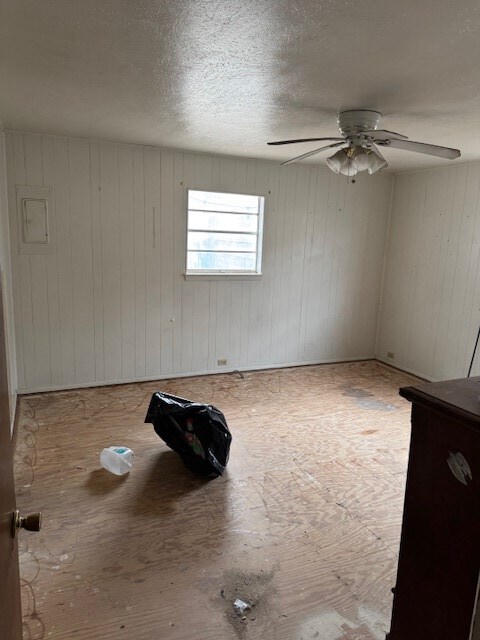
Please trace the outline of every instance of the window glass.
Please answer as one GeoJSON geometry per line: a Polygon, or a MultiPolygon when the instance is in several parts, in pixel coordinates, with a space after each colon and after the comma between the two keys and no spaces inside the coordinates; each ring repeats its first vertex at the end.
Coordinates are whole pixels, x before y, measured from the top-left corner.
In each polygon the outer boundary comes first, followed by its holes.
{"type": "Polygon", "coordinates": [[[256,274],[260,273],[264,197],[241,194],[188,190],[187,246],[186,274],[196,274],[256,274]]]}

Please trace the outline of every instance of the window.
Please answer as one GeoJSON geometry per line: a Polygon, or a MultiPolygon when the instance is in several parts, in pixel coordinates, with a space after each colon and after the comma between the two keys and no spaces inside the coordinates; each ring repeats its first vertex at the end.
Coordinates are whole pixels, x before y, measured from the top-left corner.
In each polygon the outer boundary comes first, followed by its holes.
{"type": "Polygon", "coordinates": [[[186,274],[253,275],[261,273],[261,256],[264,198],[260,196],[192,190],[188,190],[187,256],[186,263],[186,274]]]}

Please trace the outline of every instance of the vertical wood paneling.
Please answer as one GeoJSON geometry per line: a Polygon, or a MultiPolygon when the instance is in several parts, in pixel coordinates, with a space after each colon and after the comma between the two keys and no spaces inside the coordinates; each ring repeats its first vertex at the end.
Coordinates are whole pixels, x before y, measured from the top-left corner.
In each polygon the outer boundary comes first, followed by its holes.
{"type": "Polygon", "coordinates": [[[144,156],[142,147],[135,147],[133,151],[133,205],[134,227],[134,285],[135,289],[134,308],[135,333],[134,342],[134,350],[135,356],[134,368],[135,376],[140,378],[146,375],[146,281],[145,244],[145,194],[144,171],[144,156]]]}
{"type": "MultiPolygon", "coordinates": [[[[280,170],[278,190],[278,199],[275,216],[276,218],[275,241],[275,256],[272,264],[273,268],[273,273],[272,294],[273,298],[272,305],[272,320],[283,318],[282,313],[288,301],[281,294],[284,287],[284,283],[285,271],[283,249],[284,245],[285,210],[286,204],[288,176],[292,176],[287,167],[281,167],[280,170]]],[[[281,363],[281,348],[284,338],[285,329],[283,323],[277,326],[283,330],[274,332],[271,336],[271,360],[273,364],[277,364],[281,363]]],[[[271,323],[268,329],[271,330],[271,323]]],[[[294,171],[298,168],[294,167],[294,171]]]]}
{"type": "MultiPolygon", "coordinates": [[[[477,163],[400,175],[395,178],[394,199],[378,340],[378,357],[431,379],[446,379],[466,376],[480,319],[480,216],[479,205],[480,165],[477,163]],[[387,351],[394,352],[394,361],[387,358],[387,351]]],[[[472,374],[480,373],[480,361],[478,357],[472,374]]]]}
{"type": "Polygon", "coordinates": [[[119,158],[117,145],[102,142],[100,146],[100,203],[102,258],[102,282],[104,363],[105,376],[106,380],[121,376],[122,353],[120,268],[120,241],[119,196],[119,158]]]}
{"type": "Polygon", "coordinates": [[[160,170],[160,149],[147,148],[144,152],[145,210],[145,244],[144,248],[146,265],[146,313],[145,317],[146,335],[146,376],[155,376],[160,370],[161,334],[161,284],[160,261],[160,188],[161,179],[160,170]]]}
{"type": "Polygon", "coordinates": [[[315,215],[316,191],[318,172],[311,170],[308,183],[307,204],[307,217],[305,225],[305,234],[303,243],[304,251],[304,258],[302,271],[301,290],[301,301],[299,331],[299,359],[302,360],[306,359],[306,342],[308,318],[309,288],[309,268],[313,259],[312,254],[312,247],[315,215]]]}
{"type": "Polygon", "coordinates": [[[297,186],[303,169],[298,165],[294,165],[291,172],[287,169],[283,174],[285,182],[285,192],[282,209],[283,227],[280,268],[277,291],[282,292],[283,289],[286,295],[279,294],[279,317],[284,318],[284,324],[283,331],[279,334],[277,354],[277,361],[280,363],[294,360],[289,351],[290,337],[289,332],[291,328],[288,321],[292,311],[296,314],[298,324],[298,308],[295,312],[292,308],[294,301],[292,297],[292,257],[294,249],[294,230],[296,226],[301,224],[302,209],[299,205],[300,195],[300,188],[297,193],[297,186]],[[295,211],[295,215],[292,215],[291,211],[295,211]]]}
{"type": "MultiPolygon", "coordinates": [[[[358,254],[352,268],[356,274],[354,295],[349,296],[349,308],[351,312],[348,327],[355,323],[358,330],[350,333],[353,353],[358,354],[362,352],[364,341],[369,342],[376,339],[377,326],[372,325],[370,313],[365,307],[363,297],[365,283],[376,280],[379,260],[383,262],[385,249],[384,243],[385,239],[385,232],[382,226],[382,219],[376,204],[378,196],[390,202],[391,192],[391,185],[382,180],[380,176],[372,176],[372,190],[367,183],[362,183],[362,189],[359,193],[360,200],[354,205],[358,213],[358,231],[352,240],[353,246],[360,242],[364,247],[368,247],[365,258],[358,254]]],[[[349,328],[345,327],[345,333],[349,332],[349,328]]]]}
{"type": "MultiPolygon", "coordinates": [[[[181,358],[180,371],[192,371],[194,318],[193,319],[194,307],[194,295],[196,286],[203,283],[186,282],[181,288],[181,315],[180,319],[181,345],[181,358]]],[[[186,189],[191,188],[197,188],[195,173],[195,156],[191,154],[184,154],[183,167],[182,174],[178,177],[183,186],[182,191],[182,202],[181,206],[182,210],[186,207],[186,189]]],[[[185,242],[185,224],[183,220],[182,212],[177,209],[177,218],[181,232],[181,244],[178,245],[178,253],[183,257],[185,242]]],[[[181,267],[184,268],[184,259],[181,267]]]]}
{"type": "Polygon", "coordinates": [[[235,282],[230,285],[220,280],[217,284],[216,306],[215,310],[216,320],[216,331],[214,351],[215,355],[215,367],[218,358],[225,358],[227,354],[232,353],[232,361],[234,365],[235,350],[230,348],[230,327],[232,302],[233,286],[239,284],[235,282]]]}
{"type": "Polygon", "coordinates": [[[276,164],[269,164],[268,169],[268,197],[265,201],[264,230],[263,236],[262,283],[262,299],[261,316],[262,320],[261,331],[260,362],[272,362],[272,343],[270,332],[271,323],[274,318],[273,312],[274,296],[273,285],[274,285],[276,250],[276,232],[279,216],[278,212],[279,192],[280,166],[276,164]]]}
{"type": "Polygon", "coordinates": [[[90,143],[90,193],[92,222],[91,231],[92,264],[93,278],[93,308],[94,316],[93,320],[94,338],[95,376],[96,381],[102,381],[105,375],[104,358],[103,323],[103,273],[102,268],[103,260],[102,247],[100,170],[100,154],[99,143],[90,143]]]}
{"type": "MultiPolygon", "coordinates": [[[[19,283],[21,332],[23,345],[23,357],[24,379],[19,379],[19,384],[24,380],[25,386],[35,387],[37,383],[35,375],[36,371],[34,325],[32,302],[32,286],[30,256],[18,254],[16,264],[12,267],[18,271],[18,279],[19,283]]],[[[15,134],[13,139],[14,151],[14,184],[21,185],[27,183],[26,162],[26,149],[23,135],[15,134]]],[[[18,252],[19,236],[22,232],[17,213],[15,200],[15,206],[11,215],[11,227],[15,227],[16,231],[14,241],[18,252]]],[[[15,188],[11,189],[15,194],[15,188]]],[[[16,316],[16,327],[18,321],[16,316]]]]}
{"type": "MultiPolygon", "coordinates": [[[[28,258],[30,265],[31,299],[32,309],[34,345],[35,369],[34,377],[36,386],[44,379],[48,379],[51,385],[50,362],[50,339],[48,305],[47,267],[45,255],[30,255],[28,258]]],[[[30,185],[44,185],[44,180],[42,146],[42,140],[40,136],[32,135],[24,135],[26,182],[30,185]]]]}
{"type": "Polygon", "coordinates": [[[311,208],[310,235],[305,244],[305,250],[308,256],[304,276],[304,287],[302,301],[305,319],[305,327],[303,337],[303,359],[308,360],[310,353],[315,359],[320,351],[320,337],[318,330],[320,303],[320,297],[312,294],[313,288],[318,287],[321,291],[324,274],[322,267],[324,254],[323,250],[324,234],[318,232],[323,228],[327,214],[326,207],[320,207],[319,193],[325,193],[328,186],[328,175],[323,172],[316,172],[310,182],[310,204],[311,208]]]}
{"type": "Polygon", "coordinates": [[[340,183],[329,175],[327,215],[326,226],[323,232],[324,236],[323,249],[324,256],[322,270],[325,275],[323,287],[325,301],[319,301],[321,324],[319,328],[321,348],[319,352],[327,354],[327,358],[332,358],[335,351],[335,342],[337,334],[336,328],[338,317],[333,304],[336,284],[335,276],[337,271],[337,265],[339,246],[339,221],[338,202],[340,183]],[[329,238],[333,238],[334,242],[329,242],[329,238]]]}
{"type": "Polygon", "coordinates": [[[76,140],[69,143],[69,170],[71,175],[75,175],[75,180],[70,181],[69,198],[69,207],[71,219],[72,275],[73,308],[74,324],[74,345],[75,383],[85,383],[95,378],[95,352],[94,309],[91,230],[92,226],[91,217],[90,153],[89,142],[76,140]]]}
{"type": "MultiPolygon", "coordinates": [[[[458,267],[458,262],[457,258],[459,253],[465,251],[465,245],[461,246],[460,242],[464,243],[464,239],[460,237],[464,216],[464,207],[466,192],[466,178],[468,167],[464,165],[455,169],[453,188],[449,200],[449,217],[448,232],[444,244],[444,276],[442,282],[441,309],[449,310],[441,315],[438,327],[439,331],[437,337],[437,347],[435,351],[434,368],[440,370],[445,370],[450,361],[454,367],[457,345],[447,338],[451,335],[452,326],[458,326],[458,321],[455,317],[456,313],[456,297],[455,280],[458,267]]],[[[471,243],[471,237],[466,241],[471,243]]],[[[422,230],[420,225],[420,234],[422,230]]]]}
{"type": "Polygon", "coordinates": [[[10,253],[11,267],[12,289],[16,293],[13,297],[13,306],[15,334],[15,353],[17,376],[17,386],[21,380],[24,386],[27,374],[25,365],[24,336],[21,328],[23,324],[23,316],[22,299],[23,295],[20,274],[18,247],[19,240],[18,236],[16,195],[15,184],[17,172],[18,154],[18,135],[5,135],[6,159],[6,167],[8,210],[10,242],[10,253]]]}
{"type": "MultiPolygon", "coordinates": [[[[52,386],[62,385],[61,355],[60,324],[58,277],[58,268],[57,253],[45,255],[47,274],[46,273],[47,293],[49,336],[50,377],[52,386]]],[[[43,185],[54,188],[55,182],[54,151],[54,142],[51,136],[43,136],[42,141],[43,171],[43,185]]],[[[57,247],[57,230],[55,210],[55,198],[52,198],[51,203],[52,210],[50,213],[49,232],[52,241],[57,247]]]]}
{"type": "Polygon", "coordinates": [[[75,385],[75,337],[72,278],[72,244],[69,189],[70,191],[70,175],[68,163],[69,155],[68,150],[69,140],[57,138],[54,141],[54,172],[55,178],[54,191],[57,232],[57,245],[56,250],[58,270],[58,290],[59,306],[62,384],[75,385]]]}
{"type": "Polygon", "coordinates": [[[8,194],[7,177],[7,166],[13,166],[13,151],[11,142],[7,143],[5,133],[0,131],[0,266],[2,274],[3,304],[4,308],[8,385],[10,413],[10,426],[13,431],[16,409],[17,389],[17,360],[15,339],[13,291],[11,251],[9,229],[10,225],[8,213],[10,205],[9,198],[15,202],[15,194],[8,194]]]}
{"type": "MultiPolygon", "coordinates": [[[[356,185],[312,165],[285,167],[264,161],[210,156],[146,147],[44,136],[8,134],[10,147],[9,188],[14,193],[16,184],[38,183],[53,186],[56,218],[56,250],[51,256],[19,256],[16,227],[11,231],[14,277],[18,285],[15,308],[20,390],[27,390],[225,370],[373,356],[391,179],[387,176],[360,177],[356,185]],[[185,254],[186,190],[190,188],[250,193],[266,196],[263,247],[263,278],[253,281],[216,280],[191,282],[184,279],[185,254]],[[220,357],[228,360],[227,367],[216,365],[220,357]]],[[[16,224],[16,204],[10,198],[11,220],[16,224]]]]}
{"type": "Polygon", "coordinates": [[[174,307],[173,340],[173,352],[174,364],[173,373],[178,375],[182,370],[182,293],[183,285],[182,274],[185,268],[184,246],[185,242],[185,225],[182,214],[186,206],[185,193],[185,188],[183,179],[184,171],[184,154],[180,152],[174,152],[174,182],[172,186],[174,205],[173,250],[174,307]]]}
{"type": "MultiPolygon", "coordinates": [[[[266,292],[265,279],[264,275],[262,280],[246,285],[246,289],[248,293],[248,315],[247,338],[248,342],[245,360],[252,366],[257,366],[261,364],[262,346],[262,328],[264,299],[266,292]]],[[[269,164],[257,161],[248,163],[248,171],[247,178],[248,184],[253,185],[254,192],[268,197],[267,202],[269,201],[270,181],[269,164]]],[[[263,254],[265,258],[265,243],[266,231],[269,225],[270,215],[267,205],[264,216],[263,254]]],[[[262,271],[265,275],[265,265],[262,262],[262,271]]]]}
{"type": "Polygon", "coordinates": [[[164,151],[161,156],[161,168],[160,209],[161,215],[159,232],[161,288],[160,322],[161,326],[161,336],[160,371],[170,373],[174,370],[173,345],[174,318],[175,314],[174,309],[175,274],[174,263],[174,242],[173,244],[175,219],[174,198],[174,154],[170,151],[164,151]]]}
{"type": "Polygon", "coordinates": [[[311,172],[300,171],[296,177],[295,198],[290,209],[296,211],[296,217],[288,216],[291,221],[288,234],[290,238],[290,248],[291,253],[290,264],[286,335],[286,360],[296,361],[300,359],[300,337],[302,301],[302,290],[303,270],[305,259],[305,232],[308,215],[308,205],[309,183],[311,179],[311,172]]]}
{"type": "Polygon", "coordinates": [[[135,253],[134,230],[134,219],[133,148],[122,144],[119,148],[119,204],[120,226],[120,273],[121,295],[121,332],[122,378],[131,380],[135,375],[135,253]]]}
{"type": "MultiPolygon", "coordinates": [[[[480,163],[469,165],[468,182],[465,203],[465,222],[466,228],[460,235],[472,238],[470,249],[460,255],[462,261],[461,266],[457,273],[458,280],[463,293],[463,301],[460,308],[460,318],[459,331],[460,335],[475,335],[478,319],[478,310],[475,306],[477,292],[480,285],[480,163]],[[469,277],[465,276],[470,269],[473,275],[469,277]]],[[[456,370],[463,368],[465,362],[470,362],[472,346],[468,341],[457,341],[458,347],[456,361],[456,370]]]]}

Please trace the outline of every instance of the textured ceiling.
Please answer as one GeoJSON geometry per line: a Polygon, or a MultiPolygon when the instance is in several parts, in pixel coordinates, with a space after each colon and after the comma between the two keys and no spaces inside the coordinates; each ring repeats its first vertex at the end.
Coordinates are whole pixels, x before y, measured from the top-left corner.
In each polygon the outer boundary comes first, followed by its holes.
{"type": "MultiPolygon", "coordinates": [[[[284,0],[0,0],[0,118],[5,128],[106,139],[261,158],[286,159],[314,148],[312,144],[275,148],[265,146],[268,140],[296,137],[337,135],[336,114],[339,109],[372,108],[385,114],[381,126],[408,135],[411,139],[460,148],[463,157],[455,162],[480,159],[480,6],[477,0],[284,0]]],[[[387,148],[384,153],[392,170],[454,164],[444,160],[387,148]]],[[[324,162],[325,153],[315,161],[324,162]]]]}

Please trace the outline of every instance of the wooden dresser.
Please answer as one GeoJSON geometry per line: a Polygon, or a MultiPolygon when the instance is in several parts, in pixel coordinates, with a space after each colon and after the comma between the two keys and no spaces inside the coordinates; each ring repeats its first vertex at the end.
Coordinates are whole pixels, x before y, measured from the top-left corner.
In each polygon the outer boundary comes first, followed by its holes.
{"type": "Polygon", "coordinates": [[[480,640],[480,622],[475,623],[477,598],[480,570],[480,377],[433,383],[427,383],[400,389],[400,395],[412,402],[412,429],[397,578],[394,595],[391,629],[387,640],[480,640]]]}

